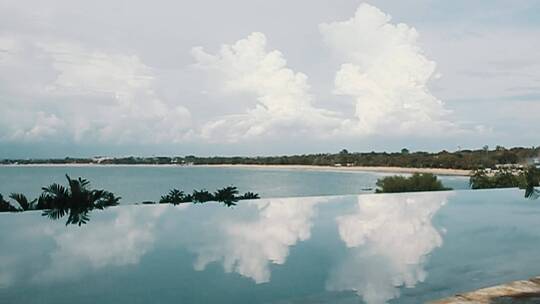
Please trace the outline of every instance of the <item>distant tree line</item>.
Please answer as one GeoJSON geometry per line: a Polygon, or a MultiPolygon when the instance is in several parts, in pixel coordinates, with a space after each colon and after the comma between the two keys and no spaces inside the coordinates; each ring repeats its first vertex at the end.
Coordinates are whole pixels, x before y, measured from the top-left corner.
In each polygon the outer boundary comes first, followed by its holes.
{"type": "Polygon", "coordinates": [[[53,159],[7,159],[0,161],[3,164],[121,164],[128,165],[147,164],[162,165],[166,164],[191,165],[241,164],[264,165],[300,165],[333,166],[339,165],[346,166],[386,166],[420,168],[448,168],[472,170],[482,168],[493,168],[499,164],[525,164],[540,156],[540,147],[525,148],[519,147],[507,149],[499,145],[491,151],[487,146],[477,150],[462,150],[454,152],[442,151],[434,153],[424,152],[411,152],[407,149],[403,149],[399,152],[390,153],[386,152],[350,152],[345,149],[337,153],[304,154],[302,155],[245,157],[241,156],[229,157],[200,157],[191,155],[182,157],[135,157],[113,158],[75,158],[53,159]]]}
{"type": "MultiPolygon", "coordinates": [[[[29,200],[24,194],[18,193],[11,193],[8,198],[17,203],[16,206],[7,200],[0,193],[0,212],[18,212],[34,210],[43,210],[42,215],[54,220],[67,216],[66,225],[73,224],[79,225],[86,224],[89,220],[89,216],[90,212],[97,209],[101,210],[109,207],[118,205],[121,197],[116,196],[111,192],[104,190],[91,189],[89,181],[81,178],[73,179],[66,175],[68,183],[67,187],[55,183],[49,186],[42,188],[42,192],[38,199],[29,200]]],[[[206,190],[194,191],[190,194],[186,194],[182,191],[175,189],[170,190],[169,193],[161,197],[159,204],[170,204],[177,205],[183,203],[203,203],[211,201],[221,202],[228,207],[233,206],[240,200],[259,199],[259,195],[252,192],[247,192],[241,195],[236,187],[232,186],[228,186],[211,193],[206,190]]],[[[143,202],[143,204],[156,204],[156,202],[143,202]]]]}

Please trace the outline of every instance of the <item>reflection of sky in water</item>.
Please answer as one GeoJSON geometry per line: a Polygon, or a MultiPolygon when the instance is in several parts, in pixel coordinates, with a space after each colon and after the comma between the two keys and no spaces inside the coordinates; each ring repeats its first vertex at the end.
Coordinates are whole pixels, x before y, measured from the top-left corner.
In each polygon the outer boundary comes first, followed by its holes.
{"type": "Polygon", "coordinates": [[[234,271],[253,280],[257,283],[269,282],[271,276],[268,263],[284,264],[289,253],[289,247],[300,241],[304,241],[310,238],[310,232],[312,224],[312,220],[316,213],[315,206],[325,199],[315,198],[305,198],[303,199],[276,199],[269,201],[257,201],[249,203],[257,208],[257,213],[251,218],[242,218],[233,220],[227,219],[220,221],[216,221],[216,232],[220,235],[209,242],[201,242],[192,248],[197,254],[197,259],[194,266],[196,270],[204,270],[209,263],[221,261],[226,272],[234,271]]]}
{"type": "Polygon", "coordinates": [[[93,212],[89,225],[65,227],[63,221],[54,222],[40,216],[38,212],[0,216],[0,303],[93,303],[97,302],[131,303],[135,298],[140,301],[230,303],[240,302],[263,303],[284,301],[342,303],[416,303],[491,284],[528,277],[540,273],[540,231],[537,227],[540,205],[521,200],[522,193],[515,190],[497,191],[449,192],[314,198],[275,199],[244,202],[234,208],[226,208],[217,204],[170,206],[128,206],[93,212]]]}
{"type": "Polygon", "coordinates": [[[431,220],[434,215],[446,202],[447,193],[428,193],[430,194],[399,196],[359,196],[356,213],[339,216],[337,220],[340,237],[350,250],[349,254],[332,273],[327,285],[330,290],[354,290],[369,304],[385,303],[389,300],[400,296],[398,287],[405,286],[411,289],[418,282],[424,281],[427,274],[423,268],[426,257],[433,249],[442,245],[442,238],[439,232],[433,227],[431,220]]]}

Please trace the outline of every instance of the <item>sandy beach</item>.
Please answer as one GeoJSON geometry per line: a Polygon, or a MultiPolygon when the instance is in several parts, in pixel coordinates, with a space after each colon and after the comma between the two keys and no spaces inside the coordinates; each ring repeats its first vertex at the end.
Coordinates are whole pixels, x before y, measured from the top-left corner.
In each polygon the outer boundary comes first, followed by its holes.
{"type": "Polygon", "coordinates": [[[162,164],[158,165],[154,164],[136,164],[132,165],[122,164],[10,164],[8,165],[0,165],[6,167],[133,167],[168,167],[172,168],[195,167],[229,168],[271,169],[307,170],[314,171],[353,172],[368,172],[391,173],[430,173],[438,175],[455,176],[470,176],[471,172],[470,170],[451,169],[441,168],[415,168],[393,167],[386,167],[382,166],[378,167],[362,166],[345,167],[331,166],[294,165],[248,165],[244,164],[232,165],[228,164],[214,165],[195,165],[185,166],[173,164],[162,164]]]}
{"type": "Polygon", "coordinates": [[[335,171],[364,172],[396,173],[430,173],[438,175],[459,176],[470,176],[471,172],[470,170],[451,169],[439,168],[415,168],[393,167],[379,167],[359,166],[347,167],[325,166],[295,165],[198,165],[196,166],[213,167],[236,168],[251,168],[258,169],[256,168],[266,169],[270,168],[275,169],[293,169],[302,170],[325,171],[335,171]]]}

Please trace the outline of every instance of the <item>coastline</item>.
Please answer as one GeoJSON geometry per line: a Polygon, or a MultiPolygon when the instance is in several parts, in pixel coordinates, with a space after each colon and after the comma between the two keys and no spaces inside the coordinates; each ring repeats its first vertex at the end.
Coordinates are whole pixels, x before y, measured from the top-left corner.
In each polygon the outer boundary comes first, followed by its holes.
{"type": "Polygon", "coordinates": [[[261,169],[267,168],[276,169],[293,169],[300,170],[323,171],[348,172],[366,172],[389,173],[404,173],[408,174],[415,173],[431,173],[436,175],[457,176],[469,177],[472,171],[468,170],[439,168],[417,168],[395,167],[390,167],[384,166],[379,167],[361,166],[344,167],[326,166],[300,165],[248,165],[242,164],[238,165],[222,164],[220,165],[194,165],[200,167],[246,168],[261,169]]]}
{"type": "Polygon", "coordinates": [[[471,174],[470,170],[453,169],[443,168],[417,168],[397,167],[379,166],[381,167],[361,166],[344,167],[328,166],[300,165],[259,165],[239,164],[193,165],[185,166],[173,164],[85,164],[9,164],[7,165],[0,165],[0,167],[169,167],[182,168],[197,167],[220,168],[236,168],[259,169],[287,169],[298,170],[319,171],[342,172],[364,172],[408,174],[417,173],[431,173],[436,175],[451,176],[460,176],[467,177],[471,174]]]}

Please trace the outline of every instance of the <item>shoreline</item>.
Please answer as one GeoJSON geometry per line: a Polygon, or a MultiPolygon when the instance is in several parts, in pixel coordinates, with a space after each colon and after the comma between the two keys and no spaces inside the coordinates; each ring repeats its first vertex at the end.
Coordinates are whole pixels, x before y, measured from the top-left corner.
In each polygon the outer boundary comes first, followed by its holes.
{"type": "Polygon", "coordinates": [[[439,168],[410,168],[404,167],[374,166],[359,166],[343,167],[325,166],[303,165],[254,165],[240,164],[238,165],[224,164],[218,165],[193,165],[198,167],[231,168],[245,168],[262,169],[266,168],[275,169],[290,169],[299,170],[322,171],[345,172],[365,172],[388,173],[404,173],[408,174],[417,173],[431,173],[436,175],[455,176],[461,176],[466,177],[470,176],[471,172],[470,170],[439,168]]]}
{"type": "Polygon", "coordinates": [[[417,173],[430,173],[442,176],[461,176],[466,177],[470,176],[471,171],[469,170],[442,168],[417,168],[378,166],[357,166],[347,167],[325,166],[303,165],[273,165],[225,164],[218,164],[214,165],[208,164],[194,165],[160,164],[5,164],[0,167],[164,167],[189,168],[196,167],[219,168],[235,168],[258,169],[288,169],[297,170],[318,171],[341,172],[364,172],[408,174],[417,173]]]}

